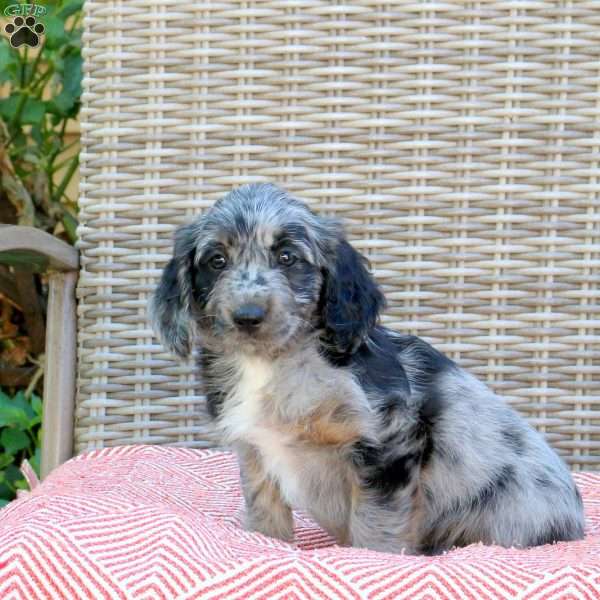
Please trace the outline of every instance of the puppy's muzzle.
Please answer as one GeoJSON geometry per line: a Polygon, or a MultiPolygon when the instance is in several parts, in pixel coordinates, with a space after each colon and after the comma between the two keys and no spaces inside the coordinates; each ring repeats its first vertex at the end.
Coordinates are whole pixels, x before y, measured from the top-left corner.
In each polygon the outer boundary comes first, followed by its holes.
{"type": "Polygon", "coordinates": [[[256,304],[248,303],[242,305],[233,312],[232,317],[233,321],[238,329],[247,333],[251,333],[257,330],[266,317],[266,309],[263,307],[256,304]]]}

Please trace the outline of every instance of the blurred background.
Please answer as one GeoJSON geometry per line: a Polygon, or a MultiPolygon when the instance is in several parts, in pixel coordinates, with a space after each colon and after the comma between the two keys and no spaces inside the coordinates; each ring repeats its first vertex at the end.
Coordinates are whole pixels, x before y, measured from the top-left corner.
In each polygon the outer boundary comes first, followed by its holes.
{"type": "MultiPolygon", "coordinates": [[[[0,223],[30,226],[44,230],[71,244],[76,242],[79,148],[79,116],[82,70],[81,42],[82,0],[65,0],[35,4],[0,1],[0,223]]],[[[34,264],[21,264],[15,256],[14,264],[0,266],[0,507],[10,501],[18,489],[27,487],[18,466],[27,458],[39,475],[39,452],[41,433],[44,346],[47,283],[34,264]]]]}

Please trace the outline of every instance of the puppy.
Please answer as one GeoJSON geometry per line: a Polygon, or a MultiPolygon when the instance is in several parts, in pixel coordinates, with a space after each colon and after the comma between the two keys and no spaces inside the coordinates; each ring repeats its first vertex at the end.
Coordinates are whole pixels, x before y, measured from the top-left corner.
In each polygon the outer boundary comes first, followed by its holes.
{"type": "Polygon", "coordinates": [[[176,230],[173,257],[164,270],[152,303],[153,323],[165,346],[184,358],[196,343],[201,347],[199,363],[210,412],[227,443],[233,446],[239,459],[248,529],[286,540],[293,539],[292,507],[303,508],[342,544],[390,552],[431,554],[477,542],[522,547],[583,538],[584,521],[581,498],[566,466],[533,428],[486,386],[421,339],[391,331],[377,324],[385,299],[367,269],[364,258],[347,242],[339,222],[317,215],[273,184],[252,184],[234,190],[198,219],[176,230]]]}

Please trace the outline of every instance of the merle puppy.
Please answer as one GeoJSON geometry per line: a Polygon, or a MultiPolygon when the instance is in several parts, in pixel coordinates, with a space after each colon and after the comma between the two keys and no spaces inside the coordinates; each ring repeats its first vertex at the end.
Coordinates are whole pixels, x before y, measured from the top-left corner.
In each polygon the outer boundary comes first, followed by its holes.
{"type": "Polygon", "coordinates": [[[210,411],[225,439],[238,453],[249,529],[289,541],[293,536],[292,506],[308,511],[339,543],[392,552],[435,553],[476,542],[522,547],[582,538],[584,521],[581,498],[565,465],[537,432],[482,383],[418,337],[395,333],[377,324],[385,299],[367,269],[363,257],[347,242],[339,222],[318,216],[274,184],[255,184],[233,190],[205,214],[176,231],[173,257],[165,268],[153,300],[153,322],[164,344],[183,358],[196,343],[201,349],[199,361],[210,411]]]}

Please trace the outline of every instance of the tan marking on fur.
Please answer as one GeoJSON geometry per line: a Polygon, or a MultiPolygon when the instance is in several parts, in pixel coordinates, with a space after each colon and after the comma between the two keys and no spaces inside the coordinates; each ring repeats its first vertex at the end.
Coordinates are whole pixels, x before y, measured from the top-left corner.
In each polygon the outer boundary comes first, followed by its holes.
{"type": "Polygon", "coordinates": [[[343,405],[338,403],[337,399],[330,399],[323,403],[314,411],[308,415],[299,419],[292,423],[279,426],[285,433],[289,433],[301,443],[307,443],[319,446],[342,446],[354,443],[361,437],[361,425],[357,419],[348,415],[349,411],[345,410],[343,405]]]}

